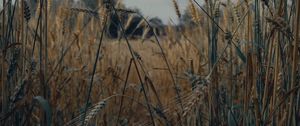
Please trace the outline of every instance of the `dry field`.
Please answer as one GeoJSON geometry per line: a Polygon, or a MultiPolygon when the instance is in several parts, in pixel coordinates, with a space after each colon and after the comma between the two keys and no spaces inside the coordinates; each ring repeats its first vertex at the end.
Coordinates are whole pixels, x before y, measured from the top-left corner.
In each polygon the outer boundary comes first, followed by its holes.
{"type": "Polygon", "coordinates": [[[185,12],[180,12],[177,0],[170,0],[180,21],[180,25],[169,24],[156,29],[150,21],[138,13],[123,6],[122,1],[98,0],[96,8],[92,9],[86,6],[77,6],[69,0],[65,0],[58,2],[54,0],[40,0],[34,5],[28,0],[2,0],[3,8],[0,14],[0,74],[1,104],[0,125],[4,126],[41,125],[76,125],[123,126],[132,125],[143,126],[147,125],[178,126],[281,126],[300,126],[300,64],[299,60],[300,50],[300,0],[205,0],[203,6],[193,0],[187,0],[189,4],[185,12]],[[129,28],[134,20],[134,17],[140,17],[137,27],[143,27],[142,35],[133,36],[124,32],[129,28]],[[113,23],[118,23],[118,35],[115,39],[109,35],[113,23]]]}

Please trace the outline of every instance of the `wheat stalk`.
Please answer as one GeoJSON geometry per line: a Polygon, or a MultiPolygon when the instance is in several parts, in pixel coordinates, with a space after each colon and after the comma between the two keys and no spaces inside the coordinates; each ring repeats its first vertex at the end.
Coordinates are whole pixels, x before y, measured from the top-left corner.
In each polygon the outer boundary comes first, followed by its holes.
{"type": "Polygon", "coordinates": [[[189,100],[185,108],[184,109],[183,115],[184,117],[188,116],[189,113],[196,107],[202,106],[202,108],[205,100],[206,95],[207,96],[206,92],[207,94],[207,86],[200,85],[202,86],[196,86],[194,90],[194,93],[191,95],[193,95],[189,100]]]}
{"type": "Polygon", "coordinates": [[[175,9],[176,14],[179,19],[181,18],[181,14],[178,4],[176,0],[172,0],[173,5],[175,9]]]}
{"type": "Polygon", "coordinates": [[[278,30],[280,31],[290,39],[292,40],[294,39],[291,29],[289,25],[285,20],[284,18],[277,16],[275,17],[266,17],[266,21],[272,24],[273,28],[278,30]]]}
{"type": "Polygon", "coordinates": [[[104,109],[106,105],[108,100],[114,97],[119,96],[117,95],[113,95],[109,97],[102,100],[97,103],[92,107],[90,107],[86,113],[86,114],[85,118],[83,113],[78,116],[67,123],[66,125],[69,126],[77,125],[78,126],[82,124],[81,122],[84,121],[84,124],[87,125],[89,124],[92,119],[104,109]]]}
{"type": "Polygon", "coordinates": [[[97,103],[87,114],[84,120],[85,123],[84,124],[88,125],[91,119],[92,119],[105,107],[106,103],[106,101],[101,101],[97,103]]]}
{"type": "Polygon", "coordinates": [[[198,11],[195,6],[192,0],[189,0],[189,8],[188,6],[189,10],[189,11],[192,17],[192,20],[197,23],[201,22],[200,21],[200,17],[198,13],[198,11]]]}

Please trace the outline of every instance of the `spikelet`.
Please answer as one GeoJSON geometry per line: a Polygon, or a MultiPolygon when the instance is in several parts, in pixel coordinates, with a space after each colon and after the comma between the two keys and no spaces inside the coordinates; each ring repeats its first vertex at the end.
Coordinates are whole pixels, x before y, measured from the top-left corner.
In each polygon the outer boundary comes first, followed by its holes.
{"type": "Polygon", "coordinates": [[[214,16],[217,18],[221,17],[220,16],[220,12],[221,14],[220,9],[220,2],[218,1],[217,0],[215,5],[214,16]]]}
{"type": "Polygon", "coordinates": [[[24,17],[26,20],[27,23],[29,21],[31,17],[30,10],[28,3],[25,1],[24,2],[24,17]]]}
{"type": "Polygon", "coordinates": [[[201,105],[205,102],[202,102],[206,99],[208,91],[207,89],[207,85],[210,83],[210,79],[208,78],[203,78],[197,75],[190,71],[189,71],[185,73],[185,74],[189,80],[190,85],[191,84],[193,92],[192,97],[189,101],[184,109],[184,113],[183,116],[187,116],[187,114],[193,110],[193,109],[199,105],[201,105]]]}
{"type": "Polygon", "coordinates": [[[176,14],[178,18],[181,18],[181,12],[180,12],[178,4],[176,0],[172,0],[172,2],[174,6],[176,13],[176,14]]]}
{"type": "Polygon", "coordinates": [[[234,7],[233,9],[234,11],[234,15],[238,22],[238,23],[241,22],[241,17],[238,7],[234,7]]]}
{"type": "Polygon", "coordinates": [[[96,104],[92,107],[87,110],[86,115],[83,114],[85,113],[82,113],[67,123],[66,122],[66,126],[73,126],[75,125],[80,126],[82,125],[82,121],[84,121],[84,123],[86,126],[90,123],[91,119],[92,119],[98,114],[99,114],[100,111],[103,110],[106,105],[107,100],[112,97],[114,96],[112,96],[107,98],[103,100],[102,100],[96,104]],[[85,118],[83,117],[84,115],[85,117],[85,118]]]}
{"type": "Polygon", "coordinates": [[[62,33],[63,36],[65,34],[67,29],[66,20],[67,20],[69,16],[68,12],[69,12],[68,10],[61,7],[59,7],[58,10],[57,16],[55,18],[55,23],[56,29],[61,29],[62,33]]]}
{"type": "Polygon", "coordinates": [[[282,72],[278,73],[277,86],[276,84],[274,88],[276,88],[277,96],[281,99],[282,99],[285,93],[286,93],[283,86],[284,80],[283,74],[282,72]]]}
{"type": "Polygon", "coordinates": [[[106,105],[106,101],[101,101],[95,105],[96,106],[92,108],[89,112],[89,114],[88,112],[84,120],[85,123],[84,124],[88,125],[89,121],[95,117],[105,106],[106,105]]]}
{"type": "Polygon", "coordinates": [[[189,9],[192,19],[195,23],[199,23],[200,21],[200,17],[198,13],[198,11],[194,5],[193,1],[191,0],[189,0],[189,9]]]}
{"type": "Polygon", "coordinates": [[[288,38],[292,40],[294,39],[293,34],[289,25],[285,20],[284,18],[277,16],[278,17],[269,18],[271,17],[266,17],[266,21],[270,23],[272,23],[270,24],[274,27],[273,28],[278,30],[288,37],[288,38]]]}
{"type": "Polygon", "coordinates": [[[100,25],[103,26],[104,26],[105,21],[106,19],[104,18],[107,18],[109,14],[109,10],[107,9],[110,7],[106,7],[109,5],[106,3],[102,3],[104,4],[100,5],[100,10],[99,8],[98,12],[100,19],[100,25]]]}
{"type": "Polygon", "coordinates": [[[196,107],[202,106],[204,102],[203,102],[206,96],[207,88],[208,87],[204,85],[200,85],[198,86],[194,89],[194,93],[191,95],[193,95],[191,99],[189,99],[189,100],[185,108],[184,107],[184,111],[183,115],[184,117],[188,115],[188,113],[189,113],[196,107]]]}

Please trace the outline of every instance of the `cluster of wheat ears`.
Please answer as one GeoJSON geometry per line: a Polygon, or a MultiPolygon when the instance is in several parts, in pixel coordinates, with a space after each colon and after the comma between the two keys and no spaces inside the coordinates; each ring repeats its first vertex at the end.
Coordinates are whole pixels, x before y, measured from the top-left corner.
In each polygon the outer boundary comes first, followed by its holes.
{"type": "Polygon", "coordinates": [[[144,30],[149,32],[152,27],[148,20],[140,14],[126,8],[122,5],[122,1],[99,0],[95,11],[84,6],[74,7],[71,1],[63,0],[54,5],[54,0],[38,0],[35,8],[28,0],[1,0],[2,8],[0,15],[0,74],[1,104],[0,125],[95,125],[122,125],[143,125],[217,126],[221,125],[228,126],[242,125],[247,126],[300,126],[300,64],[299,60],[300,46],[300,0],[203,0],[203,5],[194,0],[188,0],[189,4],[185,13],[179,9],[181,5],[175,0],[170,1],[179,20],[184,18],[190,22],[177,25],[171,23],[165,27],[166,34],[158,36],[154,30],[153,36],[133,39],[123,34],[117,39],[113,39],[107,36],[106,31],[112,15],[128,14],[129,18],[125,20],[117,18],[120,23],[119,33],[124,33],[133,19],[129,16],[140,16],[143,20],[138,24],[146,26],[144,30]]]}

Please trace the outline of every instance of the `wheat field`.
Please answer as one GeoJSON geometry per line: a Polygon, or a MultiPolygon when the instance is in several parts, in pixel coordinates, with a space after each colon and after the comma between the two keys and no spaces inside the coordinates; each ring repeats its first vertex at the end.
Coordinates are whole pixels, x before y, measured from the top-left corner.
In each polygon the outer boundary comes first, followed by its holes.
{"type": "Polygon", "coordinates": [[[126,8],[121,0],[88,0],[79,4],[70,0],[1,0],[2,8],[0,14],[0,74],[1,104],[0,125],[5,126],[41,125],[50,126],[62,125],[71,126],[75,125],[102,126],[144,126],[148,125],[157,126],[274,126],[300,126],[300,64],[299,60],[300,50],[300,1],[296,0],[203,0],[203,5],[194,0],[188,0],[188,6],[184,12],[180,10],[179,0],[169,0],[173,7],[178,19],[179,23],[171,22],[165,25],[157,18],[144,17],[137,9],[126,8]]]}

